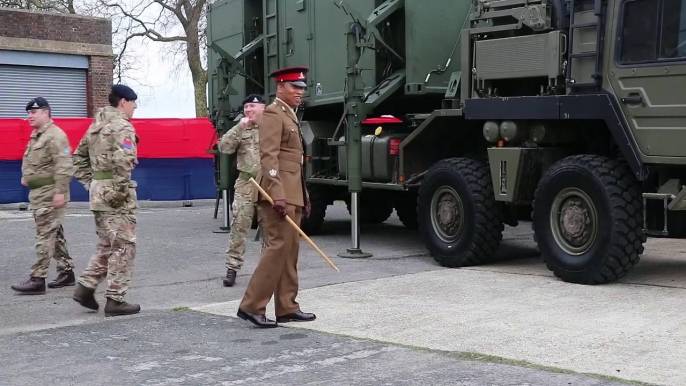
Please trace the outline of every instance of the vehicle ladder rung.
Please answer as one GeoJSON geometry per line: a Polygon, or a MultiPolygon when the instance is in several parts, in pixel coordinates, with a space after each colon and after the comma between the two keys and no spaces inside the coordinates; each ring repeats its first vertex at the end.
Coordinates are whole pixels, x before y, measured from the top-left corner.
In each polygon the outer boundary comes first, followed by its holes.
{"type": "Polygon", "coordinates": [[[573,88],[579,89],[584,88],[597,88],[599,87],[597,83],[593,82],[591,83],[570,83],[568,87],[573,88]]]}
{"type": "Polygon", "coordinates": [[[591,51],[593,52],[585,52],[581,53],[571,54],[567,57],[571,58],[569,59],[578,58],[596,57],[598,52],[594,51],[591,51]]]}
{"type": "Polygon", "coordinates": [[[575,29],[584,28],[595,27],[599,26],[597,22],[590,22],[588,23],[575,24],[570,27],[570,28],[575,29]]]}

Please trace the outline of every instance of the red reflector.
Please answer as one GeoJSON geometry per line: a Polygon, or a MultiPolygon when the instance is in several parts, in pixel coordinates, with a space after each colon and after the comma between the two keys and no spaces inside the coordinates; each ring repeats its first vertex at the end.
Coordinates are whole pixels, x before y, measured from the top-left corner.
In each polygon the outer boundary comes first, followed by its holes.
{"type": "Polygon", "coordinates": [[[391,139],[390,141],[390,145],[389,154],[392,155],[398,155],[399,153],[399,148],[401,141],[400,139],[391,139]]]}
{"type": "Polygon", "coordinates": [[[384,124],[403,123],[403,121],[397,118],[390,116],[384,116],[380,117],[374,118],[369,118],[362,121],[361,124],[370,124],[368,125],[384,124]]]}

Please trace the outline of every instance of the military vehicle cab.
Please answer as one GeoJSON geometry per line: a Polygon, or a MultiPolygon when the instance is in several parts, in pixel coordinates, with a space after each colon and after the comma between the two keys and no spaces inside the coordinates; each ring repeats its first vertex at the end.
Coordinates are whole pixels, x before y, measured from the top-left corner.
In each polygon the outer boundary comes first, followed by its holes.
{"type": "Polygon", "coordinates": [[[564,281],[588,284],[608,283],[622,277],[638,263],[647,236],[680,237],[686,234],[686,19],[686,0],[387,0],[331,0],[265,1],[223,0],[209,5],[208,32],[212,116],[219,133],[241,114],[237,108],[243,96],[256,91],[272,98],[276,87],[266,74],[279,67],[304,64],[310,68],[306,96],[299,110],[306,153],[305,170],[313,214],[301,225],[310,235],[320,231],[328,206],[336,200],[350,201],[352,186],[359,186],[360,223],[382,223],[395,211],[405,226],[419,231],[434,260],[446,267],[476,265],[492,260],[501,242],[504,225],[517,226],[521,220],[531,221],[536,242],[547,267],[564,281]]]}

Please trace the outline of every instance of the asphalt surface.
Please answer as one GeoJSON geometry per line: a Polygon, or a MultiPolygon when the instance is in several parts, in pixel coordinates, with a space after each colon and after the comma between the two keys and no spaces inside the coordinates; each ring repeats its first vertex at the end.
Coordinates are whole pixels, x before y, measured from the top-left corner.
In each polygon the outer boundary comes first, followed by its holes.
{"type": "MultiPolygon", "coordinates": [[[[155,203],[143,202],[137,225],[138,246],[131,286],[127,297],[130,302],[140,303],[143,311],[160,310],[240,299],[259,257],[260,241],[254,241],[256,230],[249,231],[245,257],[246,262],[237,279],[237,284],[230,288],[223,287],[221,280],[226,273],[225,262],[225,251],[228,245],[228,234],[214,233],[223,223],[221,219],[213,219],[213,201],[194,202],[194,207],[184,207],[179,203],[155,203]]],[[[341,259],[335,256],[351,246],[341,243],[341,239],[349,239],[349,222],[345,206],[330,207],[332,222],[327,224],[326,235],[313,239],[328,256],[336,261],[341,273],[331,269],[312,247],[303,241],[299,265],[300,285],[302,289],[324,286],[332,284],[442,269],[427,258],[416,233],[392,223],[366,228],[362,240],[372,239],[375,245],[369,250],[375,255],[369,260],[341,259]]],[[[0,334],[57,326],[95,322],[104,317],[102,313],[93,314],[70,299],[74,287],[47,291],[45,296],[16,295],[9,287],[13,283],[27,279],[31,265],[35,263],[34,250],[34,224],[29,211],[17,211],[15,205],[0,211],[0,230],[3,254],[0,275],[0,306],[4,310],[0,330],[0,334]]],[[[93,216],[82,203],[73,203],[65,222],[65,234],[70,252],[75,262],[77,276],[87,266],[90,256],[95,252],[96,239],[93,216]]],[[[102,284],[95,296],[104,305],[104,287],[102,284]]],[[[54,261],[50,267],[48,281],[56,277],[54,261]]]]}
{"type": "MultiPolygon", "coordinates": [[[[17,296],[8,286],[26,278],[33,262],[34,224],[29,212],[17,210],[17,205],[0,206],[0,231],[3,252],[0,282],[0,386],[52,383],[73,385],[116,384],[126,385],[337,384],[382,384],[529,385],[614,385],[618,384],[592,377],[493,363],[491,358],[476,354],[477,362],[447,354],[286,327],[270,330],[257,330],[246,322],[186,309],[239,300],[259,257],[260,241],[254,242],[255,231],[250,231],[245,264],[234,287],[224,288],[220,280],[225,274],[225,251],[229,235],[214,233],[222,224],[221,219],[212,219],[213,201],[203,201],[186,208],[179,203],[143,203],[138,222],[138,249],[128,301],[142,304],[142,313],[131,317],[105,318],[103,313],[86,310],[71,300],[73,287],[53,290],[42,296],[17,296]]],[[[373,254],[371,259],[344,259],[335,256],[349,247],[350,221],[345,206],[339,204],[328,209],[324,235],[312,237],[340,269],[340,273],[333,270],[306,242],[302,242],[299,269],[301,291],[312,289],[323,291],[336,284],[360,285],[382,279],[445,270],[427,256],[418,234],[403,227],[395,217],[381,225],[363,227],[361,238],[362,249],[373,254]]],[[[85,268],[96,244],[93,217],[82,202],[71,205],[65,225],[66,235],[78,274],[85,268]]],[[[499,255],[505,266],[525,269],[538,259],[529,228],[525,226],[507,230],[499,255]]],[[[396,307],[403,307],[403,296],[411,296],[418,288],[405,287],[384,300],[396,307]]],[[[377,313],[392,311],[370,308],[358,316],[374,326],[377,313]]],[[[102,284],[96,295],[102,306],[104,288],[102,284]]],[[[305,302],[301,302],[303,311],[318,312],[305,302]]],[[[424,326],[431,335],[430,314],[421,316],[430,322],[424,326]]],[[[395,335],[403,328],[401,323],[392,327],[395,335]]],[[[56,275],[52,264],[49,280],[56,275]]],[[[432,296],[422,291],[419,296],[432,296]]]]}
{"type": "Polygon", "coordinates": [[[259,330],[234,320],[187,311],[167,312],[122,318],[107,323],[58,329],[0,337],[0,362],[2,385],[31,385],[48,384],[97,386],[102,385],[252,385],[479,385],[612,386],[621,384],[582,376],[555,373],[508,365],[458,359],[447,354],[414,349],[289,328],[259,330]]]}

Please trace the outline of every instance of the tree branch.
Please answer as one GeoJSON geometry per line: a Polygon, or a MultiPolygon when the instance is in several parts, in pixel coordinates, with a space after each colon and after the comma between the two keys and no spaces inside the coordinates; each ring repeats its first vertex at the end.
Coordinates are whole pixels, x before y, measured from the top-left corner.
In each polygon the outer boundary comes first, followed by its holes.
{"type": "Polygon", "coordinates": [[[31,10],[33,9],[50,12],[68,13],[75,14],[76,12],[73,4],[73,0],[0,0],[0,7],[31,10]]]}
{"type": "MultiPolygon", "coordinates": [[[[176,78],[190,73],[193,83],[196,116],[207,116],[206,90],[207,80],[206,60],[207,52],[204,33],[207,0],[89,0],[98,3],[112,21],[113,35],[118,53],[115,64],[116,68],[115,73],[120,80],[131,67],[139,65],[140,53],[128,53],[135,47],[133,43],[134,39],[143,38],[142,42],[149,41],[166,44],[158,59],[166,63],[172,63],[171,77],[176,78]]],[[[0,0],[1,1],[17,1],[15,0],[0,0]]]]}
{"type": "Polygon", "coordinates": [[[182,25],[188,22],[181,11],[181,4],[182,0],[177,1],[176,7],[172,8],[162,0],[154,0],[155,3],[160,4],[163,8],[168,10],[172,12],[177,18],[182,25]]]}
{"type": "Polygon", "coordinates": [[[154,41],[163,42],[186,41],[186,37],[182,36],[176,36],[166,37],[154,30],[149,28],[146,23],[136,16],[131,13],[126,11],[119,3],[114,4],[107,4],[108,7],[117,7],[123,15],[133,20],[138,23],[140,27],[144,29],[144,33],[136,33],[135,36],[145,36],[154,41]]]}

